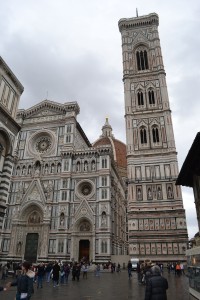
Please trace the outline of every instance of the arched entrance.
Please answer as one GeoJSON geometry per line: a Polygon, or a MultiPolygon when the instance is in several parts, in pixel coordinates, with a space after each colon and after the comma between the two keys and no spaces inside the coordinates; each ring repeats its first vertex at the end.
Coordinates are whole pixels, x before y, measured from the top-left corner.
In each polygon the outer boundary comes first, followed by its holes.
{"type": "Polygon", "coordinates": [[[83,239],[82,241],[82,238],[79,242],[79,261],[83,260],[88,261],[89,261],[90,257],[89,258],[90,248],[90,241],[88,240],[83,239]]]}

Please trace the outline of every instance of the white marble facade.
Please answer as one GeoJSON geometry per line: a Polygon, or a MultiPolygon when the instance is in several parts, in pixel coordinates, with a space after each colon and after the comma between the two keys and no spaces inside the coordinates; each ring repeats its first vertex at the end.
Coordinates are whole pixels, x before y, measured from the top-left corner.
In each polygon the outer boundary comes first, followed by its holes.
{"type": "Polygon", "coordinates": [[[90,260],[97,261],[109,261],[112,254],[127,254],[126,224],[125,187],[113,162],[113,154],[111,146],[92,147],[76,118],[80,108],[76,102],[62,104],[46,100],[26,110],[19,110],[16,121],[21,125],[21,130],[18,136],[16,151],[17,156],[13,170],[10,192],[2,237],[1,256],[12,260],[27,259],[48,261],[56,258],[64,260],[78,260],[85,256],[90,260]],[[36,251],[29,257],[29,247],[34,244],[36,251]]]}

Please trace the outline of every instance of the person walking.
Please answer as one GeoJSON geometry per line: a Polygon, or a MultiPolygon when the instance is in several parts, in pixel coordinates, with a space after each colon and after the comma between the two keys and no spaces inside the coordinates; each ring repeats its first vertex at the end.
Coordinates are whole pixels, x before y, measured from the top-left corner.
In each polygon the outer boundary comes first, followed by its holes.
{"type": "Polygon", "coordinates": [[[52,268],[52,264],[50,263],[48,263],[45,269],[46,277],[46,282],[49,283],[50,281],[52,268]]]}
{"type": "Polygon", "coordinates": [[[167,279],[161,276],[161,272],[159,266],[156,265],[151,268],[151,276],[146,283],[145,296],[145,300],[167,300],[167,294],[166,292],[168,288],[168,283],[167,279]]]}
{"type": "Polygon", "coordinates": [[[35,274],[30,268],[31,267],[30,263],[26,262],[25,261],[22,265],[22,273],[18,276],[16,280],[12,282],[10,282],[5,286],[8,288],[11,286],[17,286],[16,300],[20,300],[21,299],[26,300],[30,300],[31,296],[34,291],[33,285],[33,281],[35,274]]]}
{"type": "Polygon", "coordinates": [[[45,272],[45,267],[43,263],[40,263],[37,269],[37,289],[39,288],[43,288],[43,279],[45,272]]]}
{"type": "Polygon", "coordinates": [[[127,266],[128,272],[128,274],[129,280],[132,276],[132,265],[130,259],[127,266]]]}

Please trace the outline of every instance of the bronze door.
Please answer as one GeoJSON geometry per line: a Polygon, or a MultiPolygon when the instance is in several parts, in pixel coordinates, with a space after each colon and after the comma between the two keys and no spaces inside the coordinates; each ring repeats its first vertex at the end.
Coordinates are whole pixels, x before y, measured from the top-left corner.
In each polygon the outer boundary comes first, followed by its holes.
{"type": "Polygon", "coordinates": [[[32,262],[36,262],[37,258],[38,241],[38,237],[39,237],[38,233],[28,233],[26,239],[26,243],[24,259],[27,261],[32,262]]]}

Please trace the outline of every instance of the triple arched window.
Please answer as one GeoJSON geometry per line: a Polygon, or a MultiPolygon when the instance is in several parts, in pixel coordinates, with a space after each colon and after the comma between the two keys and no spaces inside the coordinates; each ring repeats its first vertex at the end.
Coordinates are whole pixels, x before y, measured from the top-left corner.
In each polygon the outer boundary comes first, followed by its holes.
{"type": "Polygon", "coordinates": [[[147,51],[145,50],[139,50],[141,51],[137,51],[136,54],[137,63],[137,67],[139,71],[141,70],[145,70],[149,69],[148,60],[147,51]]]}

